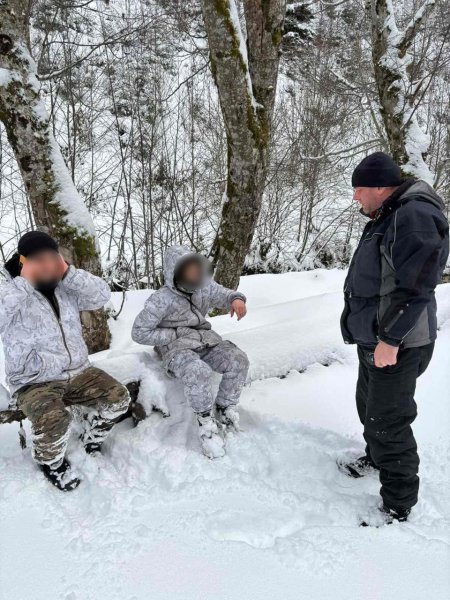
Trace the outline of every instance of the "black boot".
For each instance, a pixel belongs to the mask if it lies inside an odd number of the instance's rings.
[[[411,508],[392,508],[388,507],[384,504],[381,504],[372,514],[368,514],[365,518],[360,521],[360,526],[365,527],[374,527],[378,528],[383,526],[392,524],[395,521],[402,522],[406,522],[411,511]]]
[[[90,455],[92,455],[101,454],[102,444],[103,443],[93,442],[89,442],[84,445],[85,452]]]
[[[380,470],[367,455],[365,455],[354,460],[349,462],[342,459],[337,459],[337,465],[340,471],[349,476],[353,478],[358,478],[363,477],[369,474],[375,470]]]
[[[411,508],[390,508],[383,504],[382,504],[379,509],[382,514],[386,515],[388,524],[394,521],[402,522],[406,522],[410,513],[411,513]]]
[[[72,475],[69,462],[64,457],[63,461],[59,467],[54,468],[50,465],[44,464],[40,466],[46,478],[57,488],[62,491],[71,491],[77,488],[81,482],[80,479]]]

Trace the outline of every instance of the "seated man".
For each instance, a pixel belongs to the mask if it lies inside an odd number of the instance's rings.
[[[0,285],[0,334],[4,346],[6,374],[10,391],[18,406],[31,422],[33,435],[33,455],[46,477],[59,489],[65,491],[75,489],[81,481],[70,472],[70,466],[65,456],[71,420],[71,415],[67,407],[75,404],[86,407],[85,429],[82,438],[87,453],[99,452],[105,438],[119,416],[128,410],[129,396],[127,389],[105,372],[89,365],[87,348],[83,339],[79,311],[103,308],[110,296],[109,287],[102,279],[67,264],[59,253],[57,243],[45,233],[33,230],[19,240],[18,251],[5,265],[7,280]]]
[[[223,287],[211,279],[208,260],[182,246],[173,246],[166,252],[164,273],[165,285],[150,296],[134,323],[132,331],[133,340],[142,344],[155,345],[168,371],[183,382],[187,399],[197,416],[202,450],[207,457],[216,458],[225,455],[223,438],[219,435],[216,419],[211,414],[215,402],[219,421],[224,427],[239,428],[239,415],[236,408],[247,374],[249,364],[246,354],[229,341],[224,341],[211,327],[205,316],[211,308],[227,308],[240,319],[246,315],[245,298],[243,294]],[[223,374],[216,400],[214,399],[211,383],[213,371]]]

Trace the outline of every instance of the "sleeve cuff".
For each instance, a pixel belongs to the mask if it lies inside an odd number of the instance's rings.
[[[389,345],[394,347],[398,347],[401,345],[401,341],[391,338],[384,336],[379,336],[378,339],[383,342]]]
[[[243,293],[236,291],[232,293],[231,297],[230,304],[235,300],[237,299],[242,300],[245,304],[247,300],[247,299],[245,295]]]

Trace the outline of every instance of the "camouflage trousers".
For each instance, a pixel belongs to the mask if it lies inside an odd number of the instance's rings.
[[[213,347],[196,351],[190,350],[179,351],[172,359],[169,365],[169,371],[183,382],[185,395],[190,405],[196,413],[201,413],[212,409],[214,402],[219,406],[226,407],[238,403],[242,389],[245,383],[249,366],[249,362],[246,354],[230,341],[223,341]],[[222,373],[222,378],[216,399],[213,397],[212,380],[213,372]]]
[[[69,407],[77,405],[85,409],[84,430],[82,437],[83,443],[95,442],[102,443],[120,415],[127,411],[130,400],[127,388],[101,369],[94,367],[89,367],[68,381],[53,381],[29,385],[17,390],[17,405],[32,423],[33,456],[39,464],[50,464],[56,467],[62,462],[66,451],[72,415]]]

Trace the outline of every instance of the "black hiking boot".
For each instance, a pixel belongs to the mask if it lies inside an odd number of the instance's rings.
[[[383,503],[378,507],[376,515],[370,516],[361,521],[360,526],[365,527],[379,527],[392,524],[394,521],[398,521],[399,523],[406,522],[411,511],[411,508],[389,508]]]
[[[394,521],[402,522],[406,522],[411,512],[411,508],[390,508],[383,504],[378,508],[382,514],[386,515],[388,524]]]
[[[336,460],[339,470],[348,476],[354,478],[360,478],[366,476],[374,471],[379,469],[367,455],[365,455],[354,460],[349,462],[344,459],[340,459]]]
[[[89,442],[84,445],[85,452],[90,455],[102,454],[101,453],[102,447],[102,443],[94,442]]]
[[[71,468],[69,462],[64,458],[60,466],[54,469],[51,465],[44,464],[40,466],[46,478],[57,488],[62,491],[71,491],[77,488],[82,481],[71,473]]]

